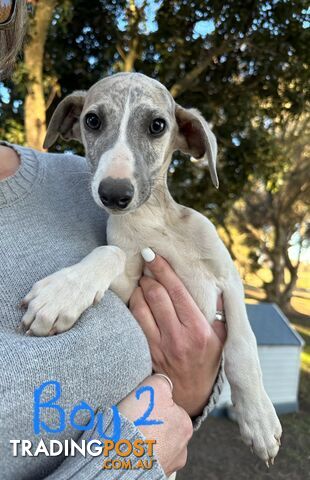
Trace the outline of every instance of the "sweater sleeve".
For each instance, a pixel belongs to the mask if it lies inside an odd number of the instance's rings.
[[[101,453],[97,456],[92,456],[88,454],[85,457],[78,453],[73,457],[67,457],[56,470],[45,478],[45,480],[88,480],[99,479],[108,480],[123,479],[134,480],[138,479],[157,480],[165,480],[166,476],[155,456],[149,456],[146,452],[142,457],[138,458],[132,452],[130,455],[123,457],[118,456],[113,448],[106,457]],[[145,440],[144,436],[140,432],[133,423],[120,414],[121,422],[121,438],[127,440],[131,443],[138,439]],[[97,422],[95,422],[93,429],[82,434],[78,443],[84,441],[88,442],[92,439],[96,439],[96,432]],[[105,433],[108,437],[111,429],[113,412],[110,409],[106,409],[104,413],[107,423]],[[138,469],[141,460],[144,464],[152,467],[145,469],[142,466]],[[110,468],[114,461],[118,469]],[[118,468],[122,461],[125,463],[124,468]],[[103,468],[106,464],[107,468]]]
[[[64,453],[55,456],[40,454],[34,458],[20,454],[14,456],[10,441],[14,439],[31,441],[33,453],[42,439],[47,445],[52,439],[64,444],[70,440],[79,441],[82,432],[76,429],[70,419],[74,408],[86,403],[93,412],[104,411],[112,405],[116,405],[141,383],[151,372],[151,361],[147,343],[140,328],[124,304],[111,292],[107,292],[102,302],[86,312],[71,330],[55,337],[30,337],[2,328],[0,335],[0,457],[1,480],[46,478],[61,467],[64,474],[61,478],[74,478],[69,476],[72,467],[78,473],[81,464],[83,468],[92,470],[92,465],[99,465],[101,458],[67,458]],[[34,391],[41,391],[36,403],[51,402],[51,407],[40,407],[39,412],[40,421],[39,432],[34,431]],[[76,415],[74,424],[87,425],[91,417],[90,410],[81,408]],[[129,430],[129,422],[124,422],[123,434],[130,438],[136,431]],[[99,425],[106,432],[106,416]],[[58,429],[62,421],[63,417],[63,427],[57,431],[45,428]],[[105,471],[107,478],[111,478],[111,473]]]
[[[202,414],[193,419],[193,426],[195,431],[199,429],[202,423],[206,419],[209,414],[215,407],[219,399],[224,383],[224,357],[222,360],[219,370],[217,378],[214,384],[212,392],[206,405],[203,410]]]

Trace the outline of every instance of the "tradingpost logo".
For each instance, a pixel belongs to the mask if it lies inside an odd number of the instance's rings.
[[[102,468],[106,470],[128,470],[137,469],[150,470],[155,462],[154,451],[155,440],[138,438],[132,441],[122,437],[121,426],[121,417],[117,407],[112,405],[112,434],[108,437],[105,432],[105,421],[103,412],[96,412],[90,405],[83,401],[74,406],[67,419],[66,413],[59,402],[61,398],[62,390],[59,381],[47,381],[34,390],[33,425],[34,434],[39,437],[44,432],[55,435],[64,431],[68,425],[81,432],[91,431],[91,438],[78,441],[67,439],[62,441],[55,439],[45,439],[41,438],[37,441],[32,443],[29,439],[16,439],[10,440],[13,456],[27,456],[36,457],[40,455],[49,456],[57,456],[61,455],[66,457],[79,455],[96,457],[103,456]],[[133,423],[137,427],[163,424],[164,421],[150,418],[154,407],[154,389],[150,386],[143,386],[136,390],[136,397],[138,401],[142,395],[149,395],[149,404],[144,414]],[[57,414],[58,420],[57,425],[48,425],[42,418],[42,413],[50,408]],[[77,424],[76,416],[86,410],[90,419],[86,425]],[[46,400],[46,390],[51,391],[52,388],[53,393],[48,400],[42,401],[42,394]]]
[[[156,442],[155,440],[149,440],[137,439],[132,442],[126,439],[122,439],[117,442],[110,440],[104,441],[103,454],[104,458],[103,465],[103,470],[129,470],[136,469],[149,470],[153,468],[154,456],[153,449]],[[108,459],[110,451],[114,451],[119,458]],[[141,459],[146,453],[149,459]],[[128,459],[129,455],[135,457],[135,459]]]

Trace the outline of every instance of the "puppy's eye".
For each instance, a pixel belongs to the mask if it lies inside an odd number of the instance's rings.
[[[89,129],[96,130],[98,130],[99,129],[101,125],[101,121],[97,114],[93,113],[87,113],[84,120],[86,125]]]
[[[152,135],[155,136],[160,134],[165,130],[166,124],[165,120],[161,118],[157,118],[153,120],[152,121],[149,127],[149,130]]]

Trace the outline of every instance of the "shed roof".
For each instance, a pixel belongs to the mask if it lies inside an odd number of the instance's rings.
[[[250,323],[256,337],[258,345],[279,345],[302,346],[304,342],[300,335],[292,328],[287,318],[278,306],[274,303],[267,303],[263,302],[256,304],[246,304],[246,308]]]

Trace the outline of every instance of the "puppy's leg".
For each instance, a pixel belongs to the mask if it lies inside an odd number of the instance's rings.
[[[100,301],[113,280],[125,270],[126,254],[116,246],[104,246],[97,248],[77,264],[63,269],[37,282],[22,302],[28,308],[22,320],[24,327],[28,329],[29,333],[39,336],[45,336],[50,334],[63,332],[71,328],[76,321],[88,307]]]
[[[224,300],[227,323],[228,334],[224,351],[225,355],[225,372],[231,387],[232,400],[239,424],[241,435],[245,443],[253,449],[256,454],[268,464],[273,461],[279,450],[280,440],[282,429],[271,401],[264,390],[255,337],[248,322],[243,295],[243,288],[239,278],[234,277],[233,281],[224,290]]]
[[[126,263],[124,272],[119,276],[114,279],[109,288],[120,297],[125,304],[128,304],[130,298],[142,275],[143,263],[142,257],[140,253],[136,254],[127,254]]]

